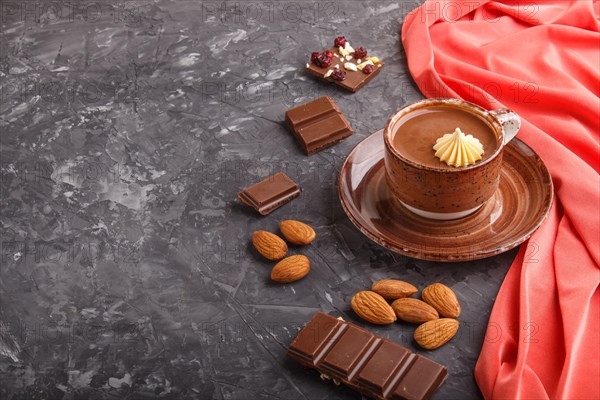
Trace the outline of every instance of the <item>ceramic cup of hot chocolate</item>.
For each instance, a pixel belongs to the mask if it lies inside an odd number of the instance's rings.
[[[449,220],[465,217],[477,211],[497,190],[500,178],[503,148],[517,133],[520,127],[520,119],[516,113],[507,109],[488,111],[474,104],[465,101],[453,99],[426,99],[409,105],[396,112],[388,121],[384,130],[386,179],[388,186],[396,198],[411,211],[423,217],[441,220]],[[462,133],[461,138],[477,139],[477,146],[484,151],[476,162],[461,166],[450,165],[439,158],[433,148],[441,137],[454,132]]]

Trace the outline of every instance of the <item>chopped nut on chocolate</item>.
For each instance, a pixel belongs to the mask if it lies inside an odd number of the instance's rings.
[[[364,70],[362,69],[368,65],[373,65],[373,62],[369,60],[365,61],[361,63],[358,63],[357,68],[360,70]]]
[[[347,54],[353,54],[355,51],[355,49],[351,47],[349,42],[346,42],[345,46],[344,48]]]
[[[347,70],[352,71],[357,71],[357,65],[353,63],[348,62],[344,64],[344,68]]]

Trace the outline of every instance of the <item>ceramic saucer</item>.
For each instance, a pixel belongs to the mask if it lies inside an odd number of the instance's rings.
[[[392,195],[385,181],[383,130],[371,135],[358,144],[348,156],[341,168],[338,185],[341,203],[350,220],[369,238],[384,247],[395,252],[419,259],[449,262],[481,259],[504,252],[524,242],[541,224],[546,217],[552,204],[553,188],[550,174],[540,158],[531,148],[517,138],[513,139],[504,149],[502,170],[498,191],[477,212],[461,219],[446,221],[437,221],[418,216],[407,209]]]

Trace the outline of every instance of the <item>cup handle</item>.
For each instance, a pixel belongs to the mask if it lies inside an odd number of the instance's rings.
[[[506,144],[516,136],[521,126],[521,120],[519,116],[513,111],[509,109],[504,108],[490,111],[490,114],[497,118],[503,127],[504,133],[504,144]]]

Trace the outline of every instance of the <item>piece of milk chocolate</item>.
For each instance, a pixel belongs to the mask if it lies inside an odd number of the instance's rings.
[[[286,112],[286,121],[306,153],[310,155],[320,150],[330,146],[340,141],[349,136],[353,133],[352,129],[344,116],[333,99],[327,96],[324,96],[291,109]]]
[[[327,81],[332,82],[352,92],[356,92],[378,75],[384,64],[384,63],[380,60],[373,64],[373,72],[366,74],[360,70],[355,71],[346,69],[344,65],[347,63],[358,65],[358,60],[351,58],[351,60],[340,60],[341,55],[339,53],[338,48],[333,47],[328,50],[334,54],[333,60],[330,66],[323,68],[318,66],[312,62],[308,63],[306,69],[309,73]],[[334,71],[338,69],[345,72],[345,79],[340,81],[332,78],[331,74],[326,77],[330,70]]]
[[[300,194],[300,190],[297,184],[282,172],[279,172],[239,192],[238,196],[242,202],[252,207],[262,215],[266,215],[285,204]]]
[[[287,354],[305,366],[317,370],[322,376],[339,381],[367,396],[382,400],[386,399],[401,400],[428,399],[443,383],[447,376],[447,368],[427,358],[413,353],[408,349],[346,321],[340,320],[318,311],[301,331],[289,347]]]

